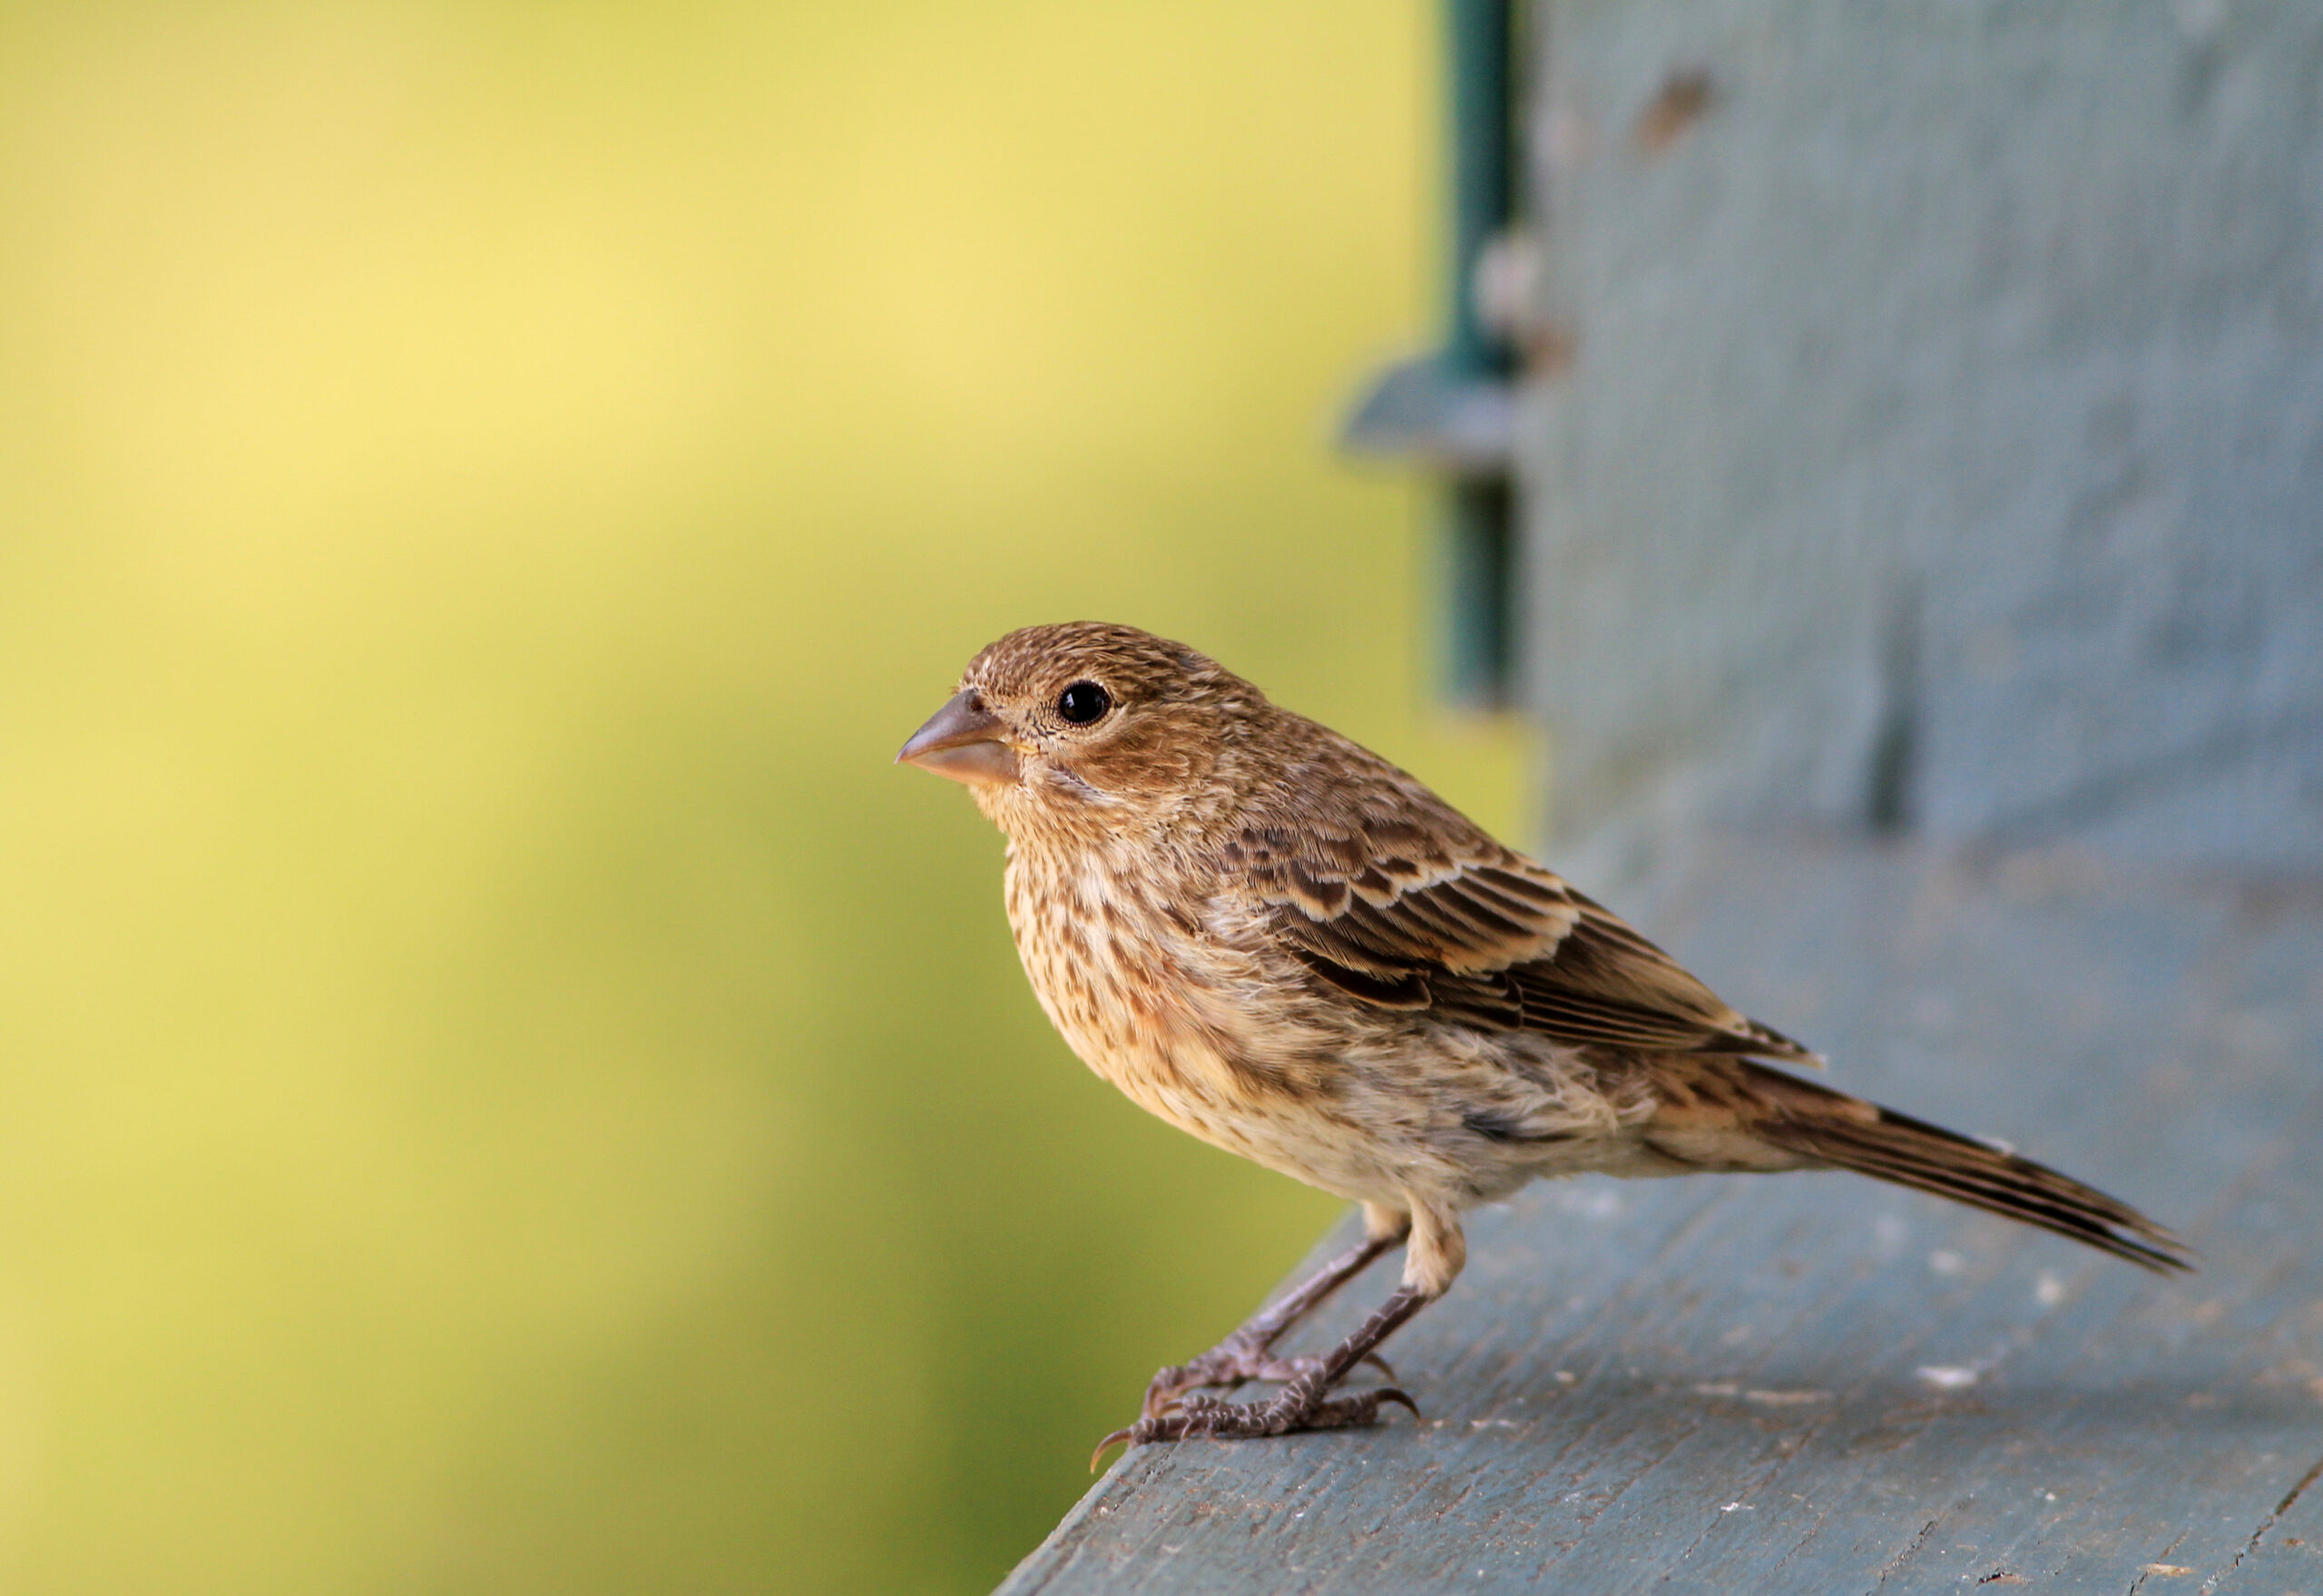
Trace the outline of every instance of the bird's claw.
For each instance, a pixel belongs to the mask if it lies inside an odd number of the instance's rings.
[[[1204,1385],[1234,1386],[1251,1380],[1287,1383],[1319,1373],[1323,1360],[1314,1357],[1279,1358],[1269,1356],[1262,1347],[1229,1342],[1183,1365],[1163,1367],[1151,1380],[1142,1408],[1142,1416],[1153,1417],[1176,1406],[1186,1394]]]
[[[1419,1415],[1417,1404],[1405,1392],[1391,1385],[1327,1399],[1300,1385],[1296,1385],[1269,1401],[1240,1404],[1201,1395],[1186,1395],[1175,1402],[1174,1410],[1146,1415],[1131,1425],[1112,1433],[1099,1444],[1092,1467],[1112,1445],[1125,1441],[1130,1446],[1196,1438],[1246,1439],[1372,1425],[1378,1422],[1381,1405],[1393,1402]]]
[[[1151,1381],[1142,1406],[1142,1416],[1153,1417],[1176,1408],[1187,1394],[1202,1385],[1235,1386],[1250,1380],[1287,1383],[1318,1375],[1325,1360],[1311,1356],[1276,1359],[1261,1353],[1220,1348],[1186,1364],[1160,1369]],[[1376,1354],[1367,1354],[1359,1362],[1373,1366],[1390,1382],[1397,1377],[1390,1363]]]
[[[1091,1455],[1089,1472],[1093,1474],[1098,1472],[1105,1453],[1116,1444],[1127,1441],[1135,1445],[1132,1436],[1133,1426],[1115,1430],[1104,1437],[1097,1445]]]

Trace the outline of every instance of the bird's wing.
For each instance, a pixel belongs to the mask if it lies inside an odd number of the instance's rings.
[[[1809,1050],[1736,1012],[1630,925],[1534,861],[1497,845],[1447,810],[1427,817],[1364,816],[1330,827],[1250,826],[1226,850],[1229,867],[1268,925],[1317,976],[1355,997],[1381,1007],[1435,1010],[1471,1024],[1537,1031],[1560,1041],[1672,1051],[1729,1053],[1819,1063]]]

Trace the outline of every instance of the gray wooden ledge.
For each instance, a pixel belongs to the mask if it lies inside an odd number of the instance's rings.
[[[1756,1591],[1810,1593],[1979,1590],[2323,1596],[2323,896],[2311,886],[2172,876],[2053,854],[1972,862],[1839,839],[1710,837],[1658,883],[1609,896],[1740,1006],[1829,1052],[1837,1083],[1957,1128],[1997,1136],[2141,1205],[2202,1249],[2200,1273],[2168,1281],[2003,1221],[1841,1174],[1544,1185],[1475,1219],[1468,1274],[1387,1349],[1427,1416],[1367,1432],[1139,1449],[1125,1456],[1002,1587],[1008,1596],[1087,1591]],[[1320,1347],[1388,1288],[1393,1264],[1381,1264],[1299,1343]],[[1122,1371],[1125,1415],[1147,1371]]]

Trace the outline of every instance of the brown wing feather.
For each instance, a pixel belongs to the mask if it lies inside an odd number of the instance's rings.
[[[1808,1050],[1734,1011],[1647,939],[1544,867],[1494,842],[1446,808],[1421,818],[1395,812],[1426,801],[1399,784],[1366,805],[1342,803],[1339,826],[1249,827],[1226,850],[1228,866],[1295,955],[1320,978],[1367,1003],[1392,1008],[1434,1009],[1474,1025],[1535,1030],[1562,1041],[1669,1051],[1743,1053],[1819,1063]]]

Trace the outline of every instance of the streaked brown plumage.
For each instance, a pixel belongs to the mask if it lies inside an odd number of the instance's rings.
[[[1812,1053],[1728,1005],[1630,926],[1531,859],[1502,846],[1408,775],[1322,726],[1271,704],[1258,689],[1193,650],[1127,627],[1075,622],[1014,632],[972,661],[954,697],[897,757],[963,781],[1009,837],[1006,907],[1024,964],[1044,1008],[1079,1057],[1149,1111],[1208,1141],[1364,1205],[1369,1240],[1194,1362],[1157,1373],[1130,1441],[1264,1434],[1370,1422],[1393,1388],[1330,1395],[1398,1324],[1448,1288],[1464,1262],[1460,1213],[1539,1177],[1593,1171],[1628,1176],[1846,1168],[2044,1227],[2153,1269],[2186,1268],[2183,1246],[2128,1206],[2042,1166],[1758,1062],[1820,1063]],[[1407,1246],[1402,1286],[1356,1335],[1322,1359],[1277,1360],[1269,1349],[1289,1325],[1397,1240]],[[1281,1379],[1274,1399],[1233,1405],[1196,1387]]]

